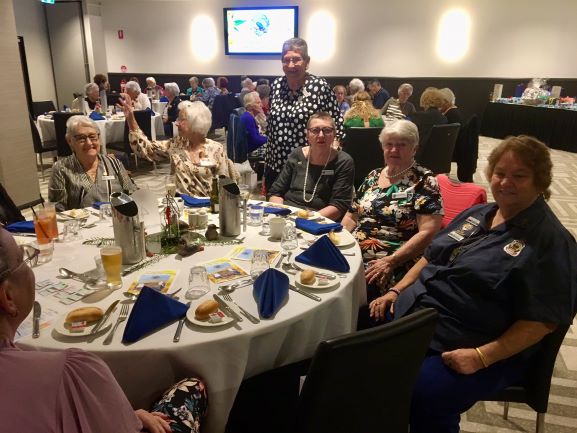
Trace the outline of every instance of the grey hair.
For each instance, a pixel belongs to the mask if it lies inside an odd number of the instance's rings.
[[[150,76],[148,77],[147,77],[145,81],[147,81],[145,82],[152,81],[155,85],[156,83],[156,81],[154,77]]]
[[[136,91],[140,93],[141,92],[141,88],[138,82],[134,81],[128,81],[125,86],[126,91],[127,90],[131,90]]]
[[[349,90],[351,94],[355,94],[361,91],[364,91],[365,89],[364,83],[359,79],[358,78],[354,78],[350,81],[349,86]]]
[[[407,83],[404,83],[400,85],[398,89],[398,93],[399,93],[403,90],[406,89],[410,90],[411,94],[413,93],[413,86],[411,84]]]
[[[86,97],[93,89],[95,89],[99,91],[99,87],[97,84],[93,83],[89,83],[84,86],[84,93]]]
[[[187,107],[189,107],[192,103],[192,101],[188,100],[182,100],[178,105],[178,109],[179,111],[183,110]]]
[[[448,103],[452,105],[454,105],[456,100],[455,96],[453,92],[450,88],[444,88],[439,90],[442,95],[442,98]]]
[[[256,87],[256,91],[257,91],[261,99],[265,98],[270,96],[271,90],[271,89],[270,85],[266,84],[261,84]]]
[[[164,84],[165,92],[167,91],[173,95],[174,96],[175,96],[179,95],[180,91],[180,89],[176,82],[170,82]]]
[[[100,130],[96,122],[87,116],[75,115],[69,118],[66,123],[66,137],[72,137],[76,135],[77,129],[81,126],[87,126],[92,128],[98,133],[100,133]]]
[[[403,140],[405,140],[411,144],[414,149],[419,144],[419,134],[417,126],[413,122],[406,120],[398,120],[393,122],[389,123],[384,127],[379,135],[379,140],[383,147],[388,136],[396,136]]]
[[[215,81],[213,78],[209,77],[205,78],[202,81],[203,86],[207,85],[209,87],[214,87],[215,85]]]
[[[258,101],[260,101],[260,97],[257,91],[252,91],[245,94],[243,100],[243,104],[246,109],[247,107],[247,109]]]
[[[245,79],[241,81],[241,86],[244,88],[248,88],[248,87],[253,85],[253,80],[251,78],[247,77]]]
[[[307,43],[304,39],[300,38],[292,38],[287,40],[283,44],[282,48],[281,61],[285,54],[289,51],[294,51],[299,53],[307,63],[311,60],[308,54],[308,47]]]
[[[193,77],[190,77],[188,81],[189,81],[189,83],[193,81],[196,83],[197,86],[199,81],[198,78],[195,76],[191,76]]]
[[[208,107],[202,101],[196,101],[188,103],[184,102],[179,104],[179,108],[188,122],[190,127],[191,131],[199,134],[205,137],[208,133],[212,124],[212,114]]]

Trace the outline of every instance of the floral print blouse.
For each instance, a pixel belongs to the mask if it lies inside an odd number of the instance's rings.
[[[204,148],[200,154],[200,163],[196,163],[191,160],[187,151],[188,141],[182,137],[175,137],[169,140],[161,141],[150,141],[141,130],[130,131],[129,138],[130,145],[133,151],[138,156],[150,161],[169,159],[171,163],[171,173],[175,174],[177,193],[205,197],[210,195],[213,175],[224,175],[238,181],[239,176],[232,163],[225,155],[223,147],[220,143],[209,139],[205,139]]]
[[[358,224],[353,233],[359,244],[365,262],[392,254],[398,249],[418,231],[417,214],[443,215],[443,208],[440,190],[436,179],[431,171],[416,164],[399,181],[386,188],[379,187],[378,180],[383,168],[377,169],[370,172],[359,189],[357,196],[353,202],[352,211],[358,215]],[[393,277],[391,287],[416,262],[417,258],[402,265],[397,268]]]

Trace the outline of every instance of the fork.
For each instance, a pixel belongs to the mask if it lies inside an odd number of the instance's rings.
[[[247,311],[236,303],[228,293],[222,295],[223,299],[234,304],[246,318],[250,321],[255,324],[260,323],[260,320]]]
[[[316,271],[314,271],[316,275],[327,278],[328,279],[332,279],[336,278],[333,275]],[[291,262],[291,266],[295,269],[301,272],[305,270],[305,269],[300,266],[295,263],[297,262]],[[340,273],[336,273],[337,276],[341,278],[346,278],[346,275]]]
[[[128,304],[123,304],[121,308],[119,316],[113,328],[104,341],[103,344],[107,345],[111,343],[115,332],[119,324],[127,319],[128,315],[129,308]]]

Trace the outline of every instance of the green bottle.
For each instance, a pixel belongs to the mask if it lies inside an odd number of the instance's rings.
[[[212,185],[210,197],[211,207],[211,211],[214,215],[219,213],[219,198],[218,183],[218,179],[215,175],[212,180]]]

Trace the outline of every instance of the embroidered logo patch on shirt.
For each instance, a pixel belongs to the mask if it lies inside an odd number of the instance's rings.
[[[513,257],[515,257],[519,255],[524,248],[525,247],[525,243],[523,241],[519,240],[514,240],[508,244],[503,248],[506,253]]]

